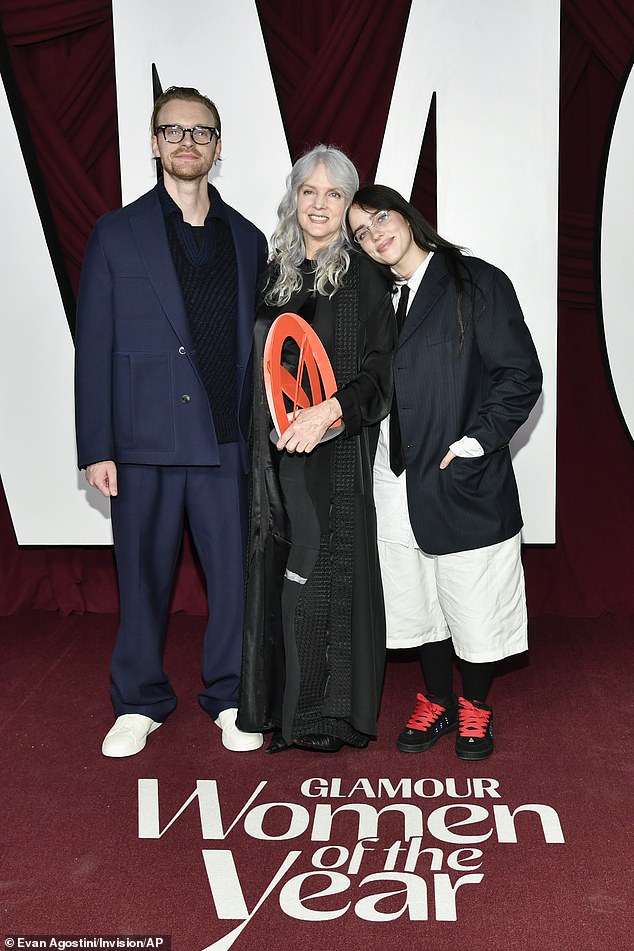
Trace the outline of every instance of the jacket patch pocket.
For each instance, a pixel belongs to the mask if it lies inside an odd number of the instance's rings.
[[[175,450],[174,418],[172,396],[173,386],[170,354],[118,353],[114,355],[113,377],[115,442],[120,449],[144,452],[169,452]]]
[[[482,484],[487,475],[490,457],[470,458],[455,457],[448,468],[450,477],[454,486],[462,495],[469,496],[477,499],[482,491]]]
[[[486,500],[494,499],[499,493],[505,481],[505,475],[509,467],[508,446],[494,452],[486,454],[480,457],[470,458],[455,457],[448,468],[453,488],[464,498],[476,499],[476,505]]]

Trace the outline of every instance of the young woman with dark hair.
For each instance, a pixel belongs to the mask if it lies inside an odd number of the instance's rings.
[[[508,443],[538,401],[542,379],[539,361],[512,284],[503,272],[442,238],[401,194],[384,185],[369,185],[357,191],[347,216],[351,237],[392,281],[400,336],[394,358],[395,395],[389,419],[383,421],[374,468],[374,487],[389,647],[418,647],[428,693],[419,693],[411,716],[396,742],[406,753],[426,751],[444,734],[457,728],[456,753],[461,759],[480,760],[493,753],[492,708],[486,701],[496,661],[527,649],[527,618],[520,550],[521,511]],[[462,683],[458,698],[453,687],[453,652],[459,659]]]

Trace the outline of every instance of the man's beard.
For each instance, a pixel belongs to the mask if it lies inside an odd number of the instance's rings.
[[[197,161],[180,161],[178,154],[171,156],[171,168],[165,169],[173,178],[185,181],[191,181],[206,176],[211,166],[206,167],[205,157],[200,152],[190,152],[189,154],[194,156]]]

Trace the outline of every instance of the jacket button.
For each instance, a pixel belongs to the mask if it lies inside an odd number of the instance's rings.
[[[178,352],[180,353],[178,354],[184,355],[186,354],[186,350],[184,346],[180,346]]]
[[[191,396],[187,394],[183,394],[182,396],[181,394],[181,402],[185,404],[191,402]]]

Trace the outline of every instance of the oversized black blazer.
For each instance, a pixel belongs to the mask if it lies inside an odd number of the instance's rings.
[[[456,288],[443,252],[434,253],[405,320],[394,357],[394,378],[405,456],[408,505],[411,524],[419,546],[429,554],[444,554],[489,546],[514,536],[523,525],[508,441],[527,418],[540,393],[543,377],[535,348],[511,281],[501,270],[477,258],[464,256],[459,260],[464,282],[461,305],[466,334],[460,343]],[[455,458],[445,470],[438,468],[451,443],[466,435],[476,438],[485,451],[480,458]]]
[[[79,467],[110,459],[123,463],[166,465],[218,465],[218,446],[210,407],[198,369],[185,307],[170,250],[159,196],[156,188],[129,205],[103,216],[96,224],[85,255],[78,299],[76,343],[76,418]],[[212,202],[223,206],[232,231],[236,254],[238,283],[237,352],[238,408],[243,465],[248,466],[247,443],[251,385],[251,353],[259,272],[266,262],[266,239],[252,223],[223,202],[217,190],[210,186]]]

